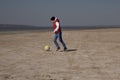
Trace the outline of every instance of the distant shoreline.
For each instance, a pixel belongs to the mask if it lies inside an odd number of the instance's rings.
[[[52,28],[53,27],[43,27],[37,26],[23,25],[9,25],[5,24],[7,25],[3,24],[0,24],[0,32],[7,31],[36,31],[37,30],[42,31],[46,31],[50,30],[51,32]],[[120,28],[120,25],[113,25],[103,26],[105,25],[101,26],[97,25],[99,26],[64,26],[63,25],[62,30],[81,30],[94,29],[105,29],[116,28]]]

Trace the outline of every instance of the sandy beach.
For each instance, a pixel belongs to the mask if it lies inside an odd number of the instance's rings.
[[[90,30],[75,30],[63,31],[63,38],[65,41],[68,47],[68,51],[66,52],[61,52],[55,51],[56,49],[52,41],[54,32],[50,31],[22,31],[14,32],[16,31],[10,32],[0,33],[0,80],[120,80],[120,36],[120,29],[92,29]],[[51,49],[50,51],[45,51],[44,48],[45,45],[49,45]]]

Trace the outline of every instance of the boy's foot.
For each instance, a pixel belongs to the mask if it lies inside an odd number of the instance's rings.
[[[67,51],[67,48],[65,46],[64,51]]]
[[[57,51],[61,50],[60,49],[60,47],[55,50]]]

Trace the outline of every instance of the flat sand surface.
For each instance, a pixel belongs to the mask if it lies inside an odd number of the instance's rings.
[[[66,52],[57,52],[52,40],[54,34],[50,31],[26,31],[10,32],[0,33],[0,80],[120,80],[120,29],[96,29],[92,30],[79,30],[63,31],[63,38],[66,43],[68,47],[68,51]],[[45,45],[50,45],[51,49],[50,51],[45,51],[44,48]],[[62,50],[62,45],[61,48]]]

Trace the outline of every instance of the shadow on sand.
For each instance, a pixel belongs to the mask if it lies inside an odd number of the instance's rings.
[[[65,51],[70,52],[77,51],[77,49],[68,49]]]

